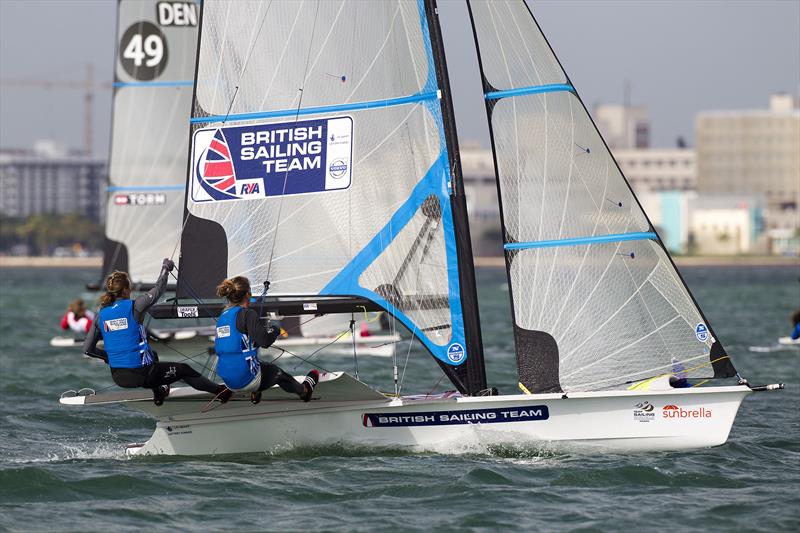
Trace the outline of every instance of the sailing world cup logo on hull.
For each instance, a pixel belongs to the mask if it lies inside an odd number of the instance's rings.
[[[286,195],[332,192],[349,188],[352,176],[352,140],[353,122],[350,116],[329,119],[202,129],[194,132],[192,146],[192,174],[190,198],[193,203],[202,203],[235,200],[262,199]]]

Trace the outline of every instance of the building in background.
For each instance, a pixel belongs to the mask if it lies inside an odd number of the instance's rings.
[[[0,149],[0,214],[7,217],[22,218],[38,214],[59,214],[80,213],[99,223],[104,220],[105,192],[107,181],[106,162],[68,151],[63,147],[51,141],[39,141],[33,150]]]
[[[763,196],[765,225],[767,231],[779,230],[779,234],[796,232],[800,226],[800,113],[794,96],[785,94],[771,96],[769,109],[702,112],[696,120],[697,158],[697,185],[699,194],[754,194]]]
[[[768,243],[765,237],[763,220],[764,206],[763,198],[758,195],[748,195],[724,194],[702,195],[698,194],[690,203],[690,229],[691,235],[690,252],[702,255],[732,255],[762,253],[766,253]]]
[[[613,154],[628,181],[637,194],[653,192],[670,191],[696,191],[696,153],[694,149],[688,148],[660,149],[652,148],[644,149],[614,149]]]
[[[623,149],[639,149],[648,148],[650,144],[650,133],[649,114],[646,107],[639,106],[602,104],[596,106],[593,115],[596,123],[607,144],[612,151]]]
[[[690,249],[691,235],[690,228],[692,203],[698,195],[693,191],[665,191],[663,192],[652,192],[636,193],[639,201],[666,247],[672,254],[687,254]]]

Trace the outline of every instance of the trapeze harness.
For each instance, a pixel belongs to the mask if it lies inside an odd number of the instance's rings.
[[[218,356],[217,373],[223,380],[228,388],[236,390],[257,390],[260,384],[261,374],[261,365],[257,355],[258,348],[248,335],[239,331],[236,326],[236,319],[241,308],[240,306],[234,306],[225,310],[218,319],[215,332],[215,350]]]
[[[111,368],[140,368],[153,364],[153,355],[148,343],[144,326],[138,323],[134,316],[134,302],[129,299],[116,301],[113,305],[102,308],[98,314],[99,324],[108,357],[108,363]]]

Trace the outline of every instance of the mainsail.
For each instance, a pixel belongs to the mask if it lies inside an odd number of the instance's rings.
[[[473,393],[485,387],[466,214],[440,37],[432,1],[313,1],[279,2],[206,0],[203,4],[194,100],[185,229],[181,241],[181,269],[178,282],[178,297],[213,298],[214,288],[225,276],[245,275],[257,286],[269,280],[271,296],[356,296],[375,302],[395,316],[424,344],[460,391]]]
[[[735,374],[733,366],[689,292],[572,85],[523,0],[469,1],[468,3],[481,67],[497,176],[521,387],[530,392],[577,391],[626,387],[631,383],[667,373],[682,377],[712,377],[729,377]]]
[[[155,0],[119,0],[112,122],[103,276],[116,269],[128,272],[135,283],[153,283],[158,276],[161,260],[171,255],[179,239],[183,213],[184,179],[188,152],[185,121],[190,111],[199,13],[199,5],[194,2],[162,2]]]

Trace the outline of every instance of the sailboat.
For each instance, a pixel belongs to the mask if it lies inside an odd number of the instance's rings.
[[[110,145],[109,184],[107,191],[105,237],[101,282],[89,288],[101,289],[106,276],[115,270],[128,272],[136,290],[148,290],[159,276],[162,258],[171,256],[180,237],[183,209],[185,167],[188,155],[188,140],[185,133],[185,121],[191,107],[199,15],[199,6],[193,2],[170,2],[118,0],[116,50],[113,89],[112,124]],[[181,344],[181,351],[191,352],[204,349],[213,330],[211,324],[193,324],[149,325],[149,335],[158,343]],[[82,346],[83,339],[70,337],[52,338],[52,346]],[[160,354],[166,358],[179,356],[173,350],[163,349]]]
[[[208,412],[209,396],[184,387],[176,390],[161,408],[153,405],[148,391],[62,397],[65,405],[123,404],[154,416],[157,426],[150,440],[129,446],[129,454],[214,454],[264,451],[295,446],[354,445],[444,449],[459,442],[542,443],[595,446],[620,450],[674,450],[724,444],[742,400],[753,391],[777,389],[783,385],[752,386],[742,378],[680,276],[526,4],[520,0],[467,2],[479,57],[497,177],[520,390],[499,392],[487,382],[485,366],[493,357],[483,351],[465,199],[448,74],[435,0],[278,2],[230,2],[207,0],[203,4],[191,129],[191,149],[177,301],[154,307],[154,316],[217,316],[223,303],[213,300],[213,287],[226,276],[244,275],[264,285],[265,293],[250,304],[264,316],[385,311],[411,331],[457,390],[453,393],[406,396],[380,392],[345,372],[323,372],[311,403],[303,403],[273,387],[257,406],[239,397]]]

